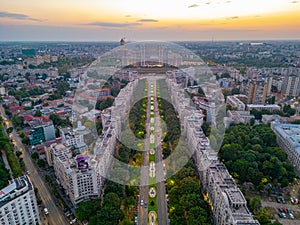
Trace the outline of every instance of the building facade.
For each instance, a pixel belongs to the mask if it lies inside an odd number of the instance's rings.
[[[277,142],[280,148],[284,150],[287,154],[288,155],[288,159],[293,165],[298,172],[300,172],[300,125],[298,124],[290,124],[280,123],[279,121],[275,121],[271,123],[271,127],[277,137]]]
[[[259,225],[258,221],[254,219],[251,213],[247,207],[246,199],[231,177],[225,165],[219,161],[216,152],[211,148],[210,139],[206,137],[201,127],[203,120],[203,116],[200,111],[190,111],[190,114],[184,114],[184,134],[186,137],[189,151],[193,153],[193,157],[201,182],[203,194],[208,201],[213,213],[213,225]],[[177,104],[183,101],[184,95],[177,96],[175,102],[175,98],[172,94],[175,109],[181,108]],[[168,88],[173,89],[177,84],[171,80],[167,80]]]
[[[249,80],[248,93],[248,104],[265,104],[266,102],[266,98],[268,90],[268,83],[263,80],[258,80],[260,81],[255,80],[251,80],[250,82]]]
[[[235,96],[227,96],[226,100],[226,104],[229,105],[234,108],[241,111],[244,110],[245,110],[245,105],[240,99]]]
[[[76,205],[85,200],[99,197],[103,184],[103,178],[99,176],[98,171],[97,173],[95,162],[92,160],[90,160],[90,156],[86,155],[78,155],[76,158],[72,157],[72,153],[67,145],[63,144],[52,144],[51,147],[51,152],[53,163],[53,167],[57,178],[57,182],[62,186],[66,194],[70,199],[73,205],[77,206]]]
[[[282,94],[287,97],[295,97],[299,96],[300,92],[300,76],[292,75],[290,76],[286,76],[284,79],[282,86]]]
[[[39,212],[35,195],[34,188],[29,178],[26,175],[15,179],[11,181],[9,185],[1,190],[0,191],[0,224],[5,225],[9,224],[14,225],[24,224],[29,225],[35,225],[40,222]]]

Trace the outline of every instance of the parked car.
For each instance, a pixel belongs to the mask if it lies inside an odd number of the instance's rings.
[[[286,218],[286,214],[284,213],[280,213],[278,214],[280,218]]]
[[[291,213],[289,213],[290,219],[294,220],[295,218],[293,214]]]
[[[282,208],[282,211],[286,214],[288,214],[287,210],[284,208]]]
[[[49,212],[47,208],[44,208],[44,214],[47,215],[49,214]]]
[[[74,224],[77,220],[77,218],[73,219],[71,222],[70,220],[70,224]]]

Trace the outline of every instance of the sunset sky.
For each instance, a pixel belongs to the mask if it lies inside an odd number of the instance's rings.
[[[212,40],[255,40],[278,39],[300,39],[300,0],[47,0],[42,1],[34,0],[0,0],[0,41],[116,41],[123,37],[130,41],[147,40]]]

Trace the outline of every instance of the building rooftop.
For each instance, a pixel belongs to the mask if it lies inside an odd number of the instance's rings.
[[[12,180],[11,182],[10,180],[10,184],[1,190],[0,191],[0,208],[8,202],[28,191],[33,189],[31,182],[26,175]]]
[[[298,124],[282,124],[278,121],[277,121],[272,122],[272,123],[277,132],[284,138],[288,139],[294,146],[297,153],[300,154],[300,125]]]

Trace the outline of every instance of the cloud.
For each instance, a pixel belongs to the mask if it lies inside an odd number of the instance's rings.
[[[131,15],[125,15],[125,17],[131,17]]]
[[[91,22],[93,23],[81,24],[82,25],[86,25],[97,26],[104,27],[119,28],[123,27],[136,26],[141,24],[139,23],[120,23],[104,22]]]
[[[206,2],[207,3],[204,3],[208,5],[212,3],[210,2]]]
[[[200,6],[196,4],[191,4],[193,5],[189,5],[188,8],[194,8]]]
[[[295,4],[300,2],[298,1],[291,1],[293,2],[289,2]]]
[[[29,17],[28,15],[16,13],[12,13],[1,11],[0,12],[0,18],[10,18],[20,20],[25,20],[36,21],[41,22],[42,20],[34,18]]]
[[[240,18],[238,16],[234,16],[232,17],[228,17],[225,19],[231,20]]]
[[[141,19],[136,21],[141,23],[145,22],[147,23],[148,22],[158,22],[158,20],[154,19]]]

